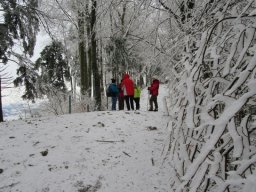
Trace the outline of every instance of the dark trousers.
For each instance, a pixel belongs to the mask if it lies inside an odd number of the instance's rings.
[[[157,96],[151,96],[150,99],[150,109],[148,110],[153,110],[153,105],[154,103],[155,108],[154,109],[157,110],[158,110]]]
[[[134,99],[136,106],[136,110],[139,110],[140,108],[140,98],[134,98]]]
[[[123,96],[119,96],[118,101],[119,110],[124,110],[124,97]]]
[[[112,97],[112,110],[116,110],[117,97]]]
[[[134,96],[124,96],[124,98],[126,102],[127,110],[131,110],[130,109],[134,110],[133,97]]]

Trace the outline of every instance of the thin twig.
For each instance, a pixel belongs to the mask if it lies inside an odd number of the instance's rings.
[[[124,154],[130,157],[131,157],[129,154],[123,151]]]

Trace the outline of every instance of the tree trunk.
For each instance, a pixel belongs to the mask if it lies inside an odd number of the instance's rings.
[[[88,48],[87,52],[88,58],[87,56],[88,60],[87,59],[88,67],[88,71],[87,76],[88,74],[87,79],[88,83],[88,87],[91,87],[92,85],[92,53],[91,49],[92,50],[91,46],[92,46],[89,42],[88,44]],[[90,28],[91,27],[87,27],[87,31],[88,33],[86,34],[90,34],[91,33]]]
[[[78,24],[79,30],[79,56],[80,64],[81,86],[81,95],[85,95],[88,88],[88,84],[87,75],[88,77],[87,70],[87,61],[85,47],[86,49],[85,35],[85,31],[84,29],[85,23],[84,19],[85,15],[83,12],[79,12]]]
[[[87,56],[87,85],[88,91],[92,86],[92,68],[91,51],[91,43],[89,37],[90,33],[91,35],[91,30],[92,30],[90,25],[91,23],[90,19],[91,19],[89,15],[90,15],[89,8],[89,4],[90,4],[88,0],[87,0],[86,9],[86,22],[87,20],[86,24],[87,40],[87,52],[86,50]],[[88,94],[90,94],[89,92]],[[92,92],[92,89],[91,90]]]
[[[94,81],[95,88],[94,86],[95,94],[95,99],[96,103],[95,110],[100,110],[101,108],[101,82],[97,60],[97,51],[96,32],[96,12],[97,4],[96,0],[92,0],[92,4],[91,19],[91,42],[92,48],[91,53],[92,65],[92,69]]]
[[[125,0],[123,6],[123,10],[121,18],[121,26],[122,38],[123,46],[121,46],[125,49],[125,45],[126,41],[125,39],[127,34],[128,34],[128,30],[126,33],[125,28],[125,18],[126,12],[127,0]],[[128,71],[128,67],[126,62],[127,62],[125,58],[125,50],[123,50],[122,49],[123,53],[122,65],[122,69],[121,71],[125,73],[126,72]]]
[[[1,77],[0,79],[0,122],[3,122],[3,116],[2,103],[2,97],[1,90],[2,92],[1,81]]]

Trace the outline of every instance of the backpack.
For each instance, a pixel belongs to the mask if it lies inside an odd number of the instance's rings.
[[[106,91],[106,93],[107,97],[111,97],[112,95],[111,90],[109,85]]]
[[[109,85],[106,92],[107,97],[111,97],[116,96],[118,95],[119,91],[117,87],[117,85],[112,83],[112,84]]]

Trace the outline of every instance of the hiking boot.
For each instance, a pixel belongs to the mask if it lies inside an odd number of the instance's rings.
[[[159,111],[157,110],[159,109],[154,109],[155,112]]]
[[[149,109],[148,111],[153,111],[153,109]]]

